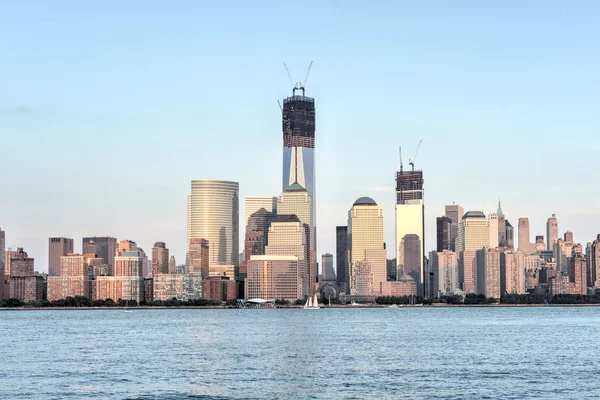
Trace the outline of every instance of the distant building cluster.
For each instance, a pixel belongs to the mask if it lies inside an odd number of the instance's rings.
[[[5,231],[0,230],[0,299],[15,298],[26,302],[84,296],[94,300],[133,300],[139,303],[175,299],[184,300],[282,299],[292,301],[306,299],[315,295],[330,299],[371,300],[383,296],[422,296],[430,298],[474,293],[496,298],[509,294],[540,292],[550,294],[587,294],[600,287],[600,237],[584,246],[575,242],[573,232],[567,231],[559,238],[558,220],[554,214],[547,221],[545,235],[537,235],[532,243],[528,217],[519,218],[515,229],[505,216],[499,201],[497,212],[488,215],[476,210],[466,212],[458,204],[446,205],[445,214],[436,219],[435,251],[426,254],[425,229],[424,175],[422,170],[415,170],[416,153],[410,162],[410,170],[404,168],[400,156],[400,170],[396,171],[394,200],[395,238],[392,249],[384,241],[384,215],[381,207],[370,197],[360,197],[347,210],[347,225],[336,227],[336,252],[322,254],[320,273],[317,258],[315,147],[315,99],[305,96],[305,88],[298,84],[282,103],[282,183],[280,196],[249,196],[245,198],[244,226],[239,227],[240,203],[238,182],[215,180],[193,180],[187,200],[187,250],[185,264],[177,265],[165,242],[155,242],[149,258],[144,250],[131,240],[118,240],[114,237],[83,237],[81,253],[75,253],[73,238],[51,237],[48,243],[48,275],[34,272],[34,260],[22,248],[6,249]],[[240,234],[244,242],[240,253]]]

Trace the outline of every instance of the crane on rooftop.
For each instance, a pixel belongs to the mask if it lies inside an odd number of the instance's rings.
[[[302,82],[296,81],[293,78],[290,72],[288,67],[285,62],[283,63],[287,73],[290,83],[292,86],[293,94],[295,95],[296,90],[301,90],[304,97],[306,84],[310,72],[312,67],[313,61],[311,61],[308,68],[304,79]]]
[[[409,159],[409,165],[411,165],[412,169],[413,172],[414,170],[414,168],[417,155],[418,155],[419,149],[423,140],[421,139],[418,144],[416,150],[415,155],[411,158],[413,159]]]

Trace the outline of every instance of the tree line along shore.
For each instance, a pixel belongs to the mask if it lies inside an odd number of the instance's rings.
[[[418,296],[382,297],[375,298],[375,302],[353,303],[349,301],[344,303],[332,299],[330,305],[327,299],[323,299],[323,304],[338,307],[361,305],[379,307],[393,305],[454,306],[493,305],[600,305],[600,294],[590,295],[559,294],[551,297],[541,294],[533,294],[507,294],[499,299],[486,297],[480,294],[469,294],[465,296],[449,296],[433,299],[426,299]],[[83,296],[76,296],[52,301],[47,300],[26,302],[13,298],[0,301],[0,308],[13,309],[92,308],[101,308],[105,309],[130,307],[161,308],[199,308],[203,307],[210,308],[236,308],[237,300],[222,301],[201,299],[183,301],[174,298],[166,301],[140,302],[119,299],[93,300]],[[290,301],[282,299],[276,299],[272,305],[276,308],[298,307],[304,304],[303,300]]]

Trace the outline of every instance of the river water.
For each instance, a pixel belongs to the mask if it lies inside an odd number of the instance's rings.
[[[252,310],[138,310],[126,314],[122,310],[0,311],[0,399],[321,399],[600,399],[600,307],[449,308],[422,308],[390,309]]]

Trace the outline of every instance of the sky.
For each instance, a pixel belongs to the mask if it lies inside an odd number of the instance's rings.
[[[415,166],[425,172],[426,251],[435,249],[435,218],[444,214],[444,205],[456,202],[468,210],[495,211],[500,198],[504,213],[516,228],[518,217],[530,217],[531,235],[545,234],[545,220],[555,212],[561,233],[572,230],[578,243],[592,241],[600,230],[600,186],[597,178],[600,149],[600,3],[593,1],[454,1],[307,1],[303,2],[261,1],[24,1],[0,3],[0,227],[6,231],[7,247],[23,247],[36,261],[36,270],[47,271],[48,237],[61,236],[75,238],[75,251],[81,251],[82,236],[109,236],[136,241],[149,255],[155,241],[165,241],[179,264],[186,260],[186,200],[193,178],[239,181],[242,219],[244,197],[281,194],[282,140],[279,100],[292,94],[283,61],[299,81],[314,60],[305,93],[316,101],[316,158],[318,253],[335,252],[335,225],[346,225],[349,208],[358,197],[371,196],[383,209],[389,257],[393,258],[395,173],[399,166],[398,146],[402,145],[405,165],[423,139]]]

